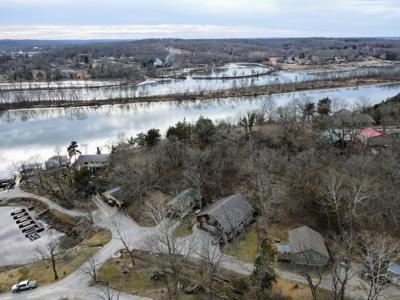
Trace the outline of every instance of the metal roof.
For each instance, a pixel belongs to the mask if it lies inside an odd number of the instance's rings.
[[[198,216],[202,216],[207,215],[212,216],[221,226],[227,233],[231,232],[241,224],[245,221],[253,216],[254,209],[248,201],[240,194],[237,194],[224,198],[218,201],[208,208],[199,214]]]

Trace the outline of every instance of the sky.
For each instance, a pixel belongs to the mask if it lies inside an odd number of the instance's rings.
[[[400,37],[400,0],[0,0],[0,39],[131,39],[154,38],[258,38],[281,37]]]

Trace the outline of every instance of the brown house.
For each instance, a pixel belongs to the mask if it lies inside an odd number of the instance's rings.
[[[206,209],[197,215],[197,220],[199,224],[199,228],[210,233],[212,235],[217,238],[220,243],[223,244],[230,241],[244,232],[249,225],[255,221],[256,211],[252,206],[241,194],[236,194],[222,199],[213,204],[212,206]]]

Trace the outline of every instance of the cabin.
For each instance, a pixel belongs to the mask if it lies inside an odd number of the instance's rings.
[[[278,245],[277,250],[279,255],[286,257],[293,263],[299,265],[305,265],[318,267],[322,267],[327,265],[329,261],[329,254],[324,242],[324,240],[321,234],[306,226],[303,226],[289,231],[289,243],[286,245]]]
[[[86,167],[93,171],[97,169],[102,168],[107,166],[109,162],[109,155],[107,154],[96,154],[92,155],[80,155],[74,164],[78,167]]]
[[[191,212],[196,208],[201,206],[202,197],[200,192],[193,188],[190,188],[183,191],[167,203],[167,208],[171,213],[174,217],[182,218]]]
[[[213,205],[199,213],[197,217],[199,228],[209,233],[215,237],[220,244],[224,244],[232,240],[236,237],[244,233],[247,227],[254,222],[257,214],[256,210],[252,206],[241,194],[235,194],[217,201]]]
[[[116,207],[121,208],[124,206],[125,202],[123,199],[124,199],[124,193],[122,188],[120,187],[116,187],[109,190],[108,190],[101,194],[101,198],[105,201],[111,206],[118,206]]]

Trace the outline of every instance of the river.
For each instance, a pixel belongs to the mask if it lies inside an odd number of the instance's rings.
[[[94,153],[96,147],[101,147],[105,153],[109,145],[123,133],[128,137],[133,136],[142,131],[146,131],[151,128],[158,128],[164,133],[168,127],[185,118],[189,122],[195,121],[201,115],[206,116],[214,120],[222,120],[228,118],[236,119],[249,111],[259,109],[266,101],[274,101],[278,106],[283,105],[296,98],[307,98],[315,102],[325,97],[333,99],[336,107],[349,105],[359,100],[366,101],[370,104],[375,104],[400,93],[400,83],[387,84],[358,87],[308,91],[255,97],[216,99],[204,101],[163,102],[136,103],[125,105],[109,105],[98,107],[35,109],[0,112],[0,178],[7,176],[13,171],[9,167],[15,162],[21,162],[34,156],[43,161],[54,154],[57,148],[65,154],[67,145],[72,141],[77,141],[83,153]]]
[[[64,82],[64,87],[59,89],[39,89],[27,90],[23,88],[18,91],[7,91],[10,87],[4,88],[2,91],[0,85],[0,103],[31,101],[54,101],[61,100],[65,101],[72,100],[78,101],[129,98],[148,96],[155,96],[177,94],[200,94],[209,91],[218,91],[237,88],[246,88],[276,84],[285,84],[295,82],[302,82],[316,80],[326,80],[342,78],[352,78],[386,74],[395,74],[396,76],[400,74],[400,66],[395,64],[385,66],[356,67],[321,70],[287,71],[279,71],[269,74],[261,73],[271,69],[254,66],[241,67],[236,65],[229,65],[220,73],[213,71],[210,73],[200,74],[196,73],[192,74],[189,73],[185,79],[154,79],[145,81],[139,84],[126,84],[122,86],[115,86],[93,87],[95,82],[90,83],[91,88],[75,88],[83,85],[78,85],[73,88],[68,88],[68,82]],[[221,79],[215,79],[219,76],[246,76],[252,74],[263,74],[255,77]],[[113,82],[103,82],[104,85],[111,85]],[[201,76],[211,76],[207,79],[202,79]]]

